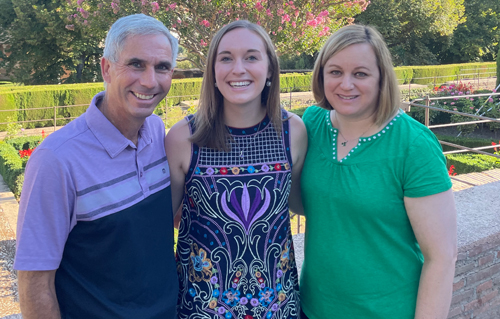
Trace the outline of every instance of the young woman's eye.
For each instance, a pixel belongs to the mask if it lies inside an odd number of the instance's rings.
[[[246,59],[253,61],[258,60],[257,57],[256,57],[252,55],[253,56],[250,56]]]
[[[231,60],[229,57],[221,57],[220,60],[220,62],[227,62]]]

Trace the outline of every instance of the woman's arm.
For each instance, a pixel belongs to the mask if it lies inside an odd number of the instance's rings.
[[[307,132],[304,124],[300,118],[296,114],[288,113],[291,114],[290,120],[291,144],[291,153],[293,161],[292,174],[292,180],[291,191],[289,197],[289,206],[291,211],[300,215],[304,215],[301,194],[300,182],[302,169],[307,151]]]
[[[452,189],[435,195],[416,198],[405,197],[404,201],[408,216],[417,240],[424,256],[424,263],[421,274],[416,307],[415,319],[443,319],[447,318],[451,302],[453,282],[457,252],[456,223],[456,211]]]
[[[189,168],[191,156],[191,142],[189,141],[190,133],[188,124],[185,120],[181,120],[170,129],[165,139],[165,148],[170,171],[171,184],[172,202],[172,207],[174,215],[174,224],[177,228],[180,221],[180,216],[179,212],[181,212],[180,206],[182,201],[185,181],[185,177]]]

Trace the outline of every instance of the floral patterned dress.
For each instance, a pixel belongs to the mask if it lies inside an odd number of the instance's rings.
[[[230,143],[231,151],[225,152],[193,145],[191,162],[185,185],[182,216],[177,247],[178,270],[180,286],[178,312],[179,318],[239,318],[243,319],[262,318],[298,318],[299,308],[298,276],[295,262],[288,207],[288,200],[291,184],[291,162],[289,121],[282,121],[282,134],[278,134],[267,116],[262,122],[253,127],[244,129],[228,128],[231,136]],[[189,128],[194,131],[192,120]],[[287,113],[283,110],[283,116],[287,118]]]

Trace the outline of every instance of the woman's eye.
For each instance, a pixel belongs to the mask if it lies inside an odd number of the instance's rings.
[[[368,76],[366,73],[362,72],[356,72],[355,75],[357,77],[364,77]]]
[[[331,73],[329,74],[336,75],[341,75],[341,71],[337,70],[333,70],[329,72]]]
[[[227,62],[231,60],[229,57],[223,57],[219,60],[222,62]]]
[[[250,56],[246,59],[253,61],[258,60],[257,57],[253,56]]]

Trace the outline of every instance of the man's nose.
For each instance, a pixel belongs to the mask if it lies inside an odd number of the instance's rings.
[[[145,87],[148,88],[154,88],[156,85],[156,72],[154,67],[146,67],[146,68],[142,73],[140,79],[140,84]]]

